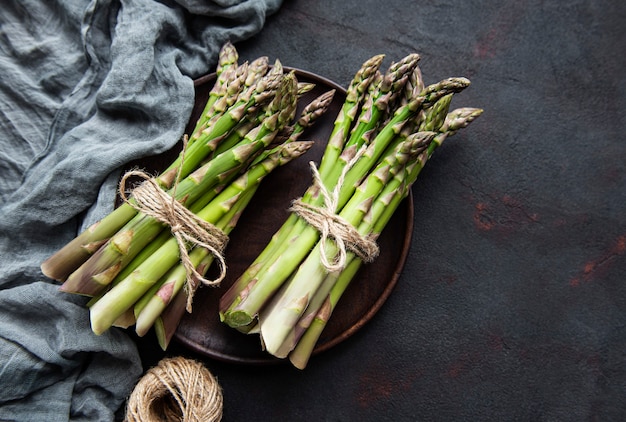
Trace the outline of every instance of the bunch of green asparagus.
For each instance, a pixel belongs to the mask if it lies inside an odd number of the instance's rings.
[[[147,200],[140,200],[138,188],[132,191],[125,202],[100,221],[89,227],[43,263],[41,267],[44,275],[62,282],[61,291],[89,296],[91,328],[98,335],[113,326],[129,327],[134,324],[137,335],[144,336],[153,326],[162,349],[166,348],[186,309],[190,313],[193,293],[201,283],[218,285],[224,274],[223,252],[228,237],[265,176],[277,168],[300,156],[310,148],[311,142],[298,140],[302,133],[322,115],[332,101],[334,90],[328,91],[307,104],[300,104],[301,94],[311,89],[310,84],[299,83],[294,72],[286,72],[278,59],[271,66],[266,56],[240,65],[238,52],[232,44],[226,43],[220,51],[216,72],[216,78],[203,111],[179,156],[158,176],[150,177],[140,187],[149,183],[166,196],[157,205],[146,208]],[[205,279],[207,272],[216,259],[221,263],[221,275],[213,280]],[[173,220],[161,219],[152,210],[162,206]],[[207,243],[205,235],[212,231],[215,235],[213,243]],[[201,237],[191,235],[199,226]],[[149,199],[154,196],[154,190],[147,190]]]
[[[467,107],[451,109],[452,96],[470,85],[466,78],[449,78],[428,86],[424,85],[418,54],[410,54],[398,62],[393,62],[385,72],[381,70],[383,56],[379,55],[367,60],[355,75],[347,90],[345,102],[337,117],[319,166],[312,168],[313,180],[309,188],[297,202],[297,206],[256,259],[223,295],[220,301],[220,317],[223,322],[245,333],[259,333],[263,348],[273,356],[289,359],[294,366],[302,369],[306,366],[320,336],[342,294],[364,264],[376,259],[375,241],[398,207],[409,193],[420,172],[435,150],[447,138],[466,126],[482,113],[481,109]]]

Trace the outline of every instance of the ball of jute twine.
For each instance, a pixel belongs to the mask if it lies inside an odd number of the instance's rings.
[[[181,357],[161,359],[158,365],[149,369],[139,381],[128,399],[125,422],[168,422],[172,421],[191,422],[212,422],[221,421],[223,409],[223,399],[222,390],[217,380],[205,366],[197,361]]]

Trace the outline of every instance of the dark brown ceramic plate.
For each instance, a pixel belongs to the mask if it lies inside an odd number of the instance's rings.
[[[335,119],[345,99],[345,89],[333,82],[306,71],[286,68],[295,72],[299,82],[312,82],[316,87],[303,98],[303,104],[331,89],[336,90],[333,102],[325,115],[300,138],[315,141],[315,146],[302,157],[275,171],[266,178],[231,235],[226,253],[227,277],[219,288],[204,287],[199,289],[194,297],[193,312],[184,316],[173,340],[201,355],[223,361],[247,364],[267,364],[281,361],[262,351],[258,335],[245,335],[220,322],[218,314],[218,302],[220,297],[262,250],[289,214],[287,210],[292,200],[300,197],[311,183],[309,161],[319,162]],[[324,351],[345,340],[358,330],[375,315],[392,291],[404,266],[410,243],[413,225],[413,214],[412,201],[409,196],[402,204],[379,238],[380,254],[374,263],[363,266],[343,296],[318,342],[314,354]],[[190,127],[197,121],[216,76],[212,74],[196,80],[196,103],[190,122]],[[141,165],[159,171],[172,161],[179,152],[179,148]]]

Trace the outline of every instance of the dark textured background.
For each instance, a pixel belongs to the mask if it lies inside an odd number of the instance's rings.
[[[243,60],[265,55],[282,60],[284,65],[309,70],[346,86],[361,63],[372,55],[386,53],[386,65],[414,51],[422,56],[421,65],[427,84],[451,76],[466,76],[472,81],[471,87],[457,96],[453,105],[485,108],[483,116],[437,151],[414,188],[415,226],[408,262],[394,292],[374,319],[349,340],[315,357],[303,372],[288,366],[248,367],[205,359],[207,366],[219,379],[224,391],[226,421],[260,420],[361,421],[450,420],[614,421],[626,419],[626,143],[624,139],[626,6],[620,1],[449,1],[421,2],[404,0],[347,2],[288,0],[257,37],[237,46]],[[171,353],[194,355],[174,345]]]

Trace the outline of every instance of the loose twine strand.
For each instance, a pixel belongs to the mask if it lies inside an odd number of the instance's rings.
[[[210,286],[219,285],[226,275],[226,264],[223,252],[228,242],[228,236],[212,224],[200,218],[175,199],[175,195],[180,176],[180,170],[183,165],[187,142],[186,135],[184,141],[182,158],[171,195],[164,191],[152,176],[140,170],[132,170],[125,173],[119,184],[119,193],[122,200],[140,212],[152,217],[158,221],[169,226],[171,232],[178,244],[181,261],[186,271],[186,287],[188,295],[186,308],[188,312],[192,312],[192,303],[194,294],[200,282],[205,285]],[[218,263],[220,271],[218,277],[212,280],[207,279],[197,271],[189,256],[187,248],[188,244],[202,247],[206,249],[214,256]],[[134,175],[145,180],[132,191],[134,204],[126,193],[126,186],[128,179]]]
[[[126,408],[126,422],[150,422],[169,421],[196,422],[216,422],[222,420],[223,408],[223,393],[218,381],[204,365],[197,361],[181,357],[163,358],[156,366],[149,369],[139,381],[129,397]]]
[[[313,176],[313,181],[318,187],[324,199],[324,206],[318,206],[305,203],[300,199],[293,201],[290,211],[295,213],[320,232],[321,262],[328,272],[340,271],[345,269],[348,250],[354,253],[365,262],[371,262],[379,255],[378,245],[370,237],[361,235],[356,228],[349,223],[346,219],[337,214],[337,210],[340,191],[347,173],[366,150],[363,146],[344,167],[332,192],[327,189],[322,180],[318,170],[313,162],[309,162]],[[333,239],[338,250],[332,262],[328,259],[327,248],[327,239]]]

